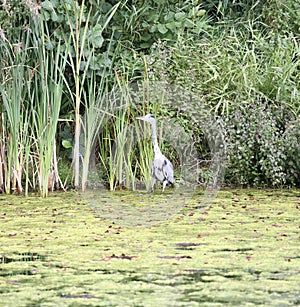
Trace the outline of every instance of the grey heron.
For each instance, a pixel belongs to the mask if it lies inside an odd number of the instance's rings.
[[[152,127],[152,140],[154,151],[154,159],[151,164],[151,175],[153,179],[152,190],[157,180],[163,183],[163,187],[162,191],[164,192],[166,186],[169,184],[174,185],[174,177],[173,166],[171,162],[163,155],[159,147],[157,139],[156,130],[156,120],[154,114],[148,114],[144,116],[137,117],[137,119],[145,121],[150,123]]]

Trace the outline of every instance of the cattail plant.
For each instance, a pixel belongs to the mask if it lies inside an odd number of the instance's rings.
[[[29,136],[29,116],[28,104],[26,104],[26,84],[25,80],[28,79],[30,70],[26,64],[28,49],[28,37],[24,33],[20,38],[23,47],[15,50],[13,46],[5,39],[1,45],[2,57],[0,73],[0,94],[3,105],[1,107],[1,147],[0,152],[1,158],[1,174],[0,179],[1,189],[7,193],[17,190],[20,194],[23,191],[22,178],[25,155],[25,149],[30,141]]]
[[[60,110],[63,91],[63,75],[66,64],[67,57],[66,53],[62,52],[60,43],[58,43],[55,50],[47,50],[45,42],[47,35],[47,28],[44,28],[44,24],[41,19],[36,19],[34,26],[35,31],[32,37],[33,51],[37,60],[37,66],[36,71],[32,79],[32,83],[30,89],[31,96],[32,128],[35,139],[34,143],[38,159],[36,163],[39,175],[38,178],[39,189],[43,197],[48,196],[48,190],[53,190],[55,185],[59,184],[56,156],[56,133]]]

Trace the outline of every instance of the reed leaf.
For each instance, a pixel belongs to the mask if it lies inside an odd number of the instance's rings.
[[[33,78],[33,88],[31,89],[33,93],[32,102],[33,129],[35,137],[36,151],[38,156],[39,174],[39,189],[42,196],[45,197],[48,195],[48,190],[53,190],[55,184],[58,185],[58,175],[55,167],[56,161],[54,161],[56,146],[55,147],[57,126],[60,111],[63,88],[63,75],[67,59],[67,54],[61,51],[61,45],[59,42],[55,51],[46,49],[45,39],[48,34],[41,16],[41,20],[36,20],[34,26],[35,31],[33,38],[34,51],[38,62],[37,70]]]
[[[0,90],[1,98],[3,103],[2,114],[2,140],[1,151],[2,155],[1,159],[5,168],[4,172],[1,175],[2,186],[6,193],[16,190],[20,193],[23,191],[22,178],[25,155],[25,148],[29,142],[29,136],[28,132],[29,126],[29,116],[28,107],[25,102],[26,92],[26,86],[25,81],[29,75],[29,70],[26,64],[28,48],[28,42],[26,34],[21,34],[20,40],[24,46],[19,50],[13,50],[12,46],[8,41],[4,41],[1,45],[2,56]]]

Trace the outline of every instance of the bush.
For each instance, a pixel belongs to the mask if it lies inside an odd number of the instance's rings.
[[[7,40],[14,44],[18,44],[19,42],[20,34],[27,30],[29,24],[30,16],[31,14],[36,15],[38,12],[38,7],[36,4],[23,1],[15,0],[11,0],[9,1],[2,1],[0,8],[0,41],[3,40],[3,41]]]
[[[270,186],[279,187],[285,185],[299,185],[300,155],[299,143],[300,139],[299,124],[295,119],[292,113],[285,109],[271,107],[265,105],[258,100],[250,104],[237,106],[227,119],[227,136],[229,141],[228,150],[228,166],[227,179],[229,182],[241,185],[260,186]]]
[[[292,185],[300,186],[300,145],[299,147],[300,141],[300,123],[299,118],[287,123],[285,132],[283,136],[285,147],[284,147],[286,159],[285,162],[285,167],[286,181]]]

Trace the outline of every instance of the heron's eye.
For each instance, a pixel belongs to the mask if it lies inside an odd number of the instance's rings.
[[[151,118],[155,118],[155,116],[151,114],[150,116]]]

